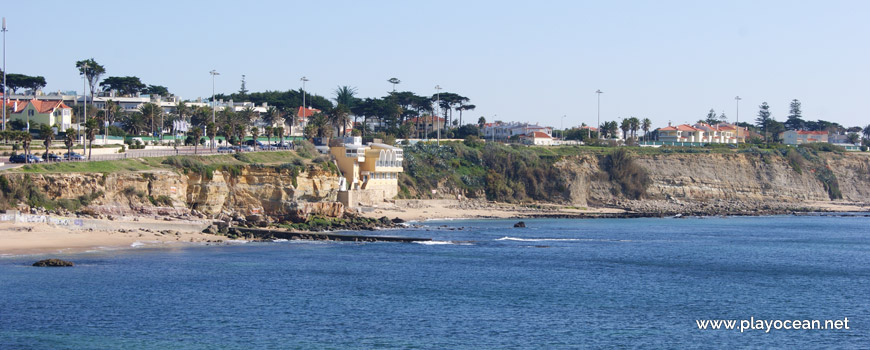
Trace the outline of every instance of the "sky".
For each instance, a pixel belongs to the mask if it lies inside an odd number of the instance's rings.
[[[300,77],[307,76],[306,90],[330,98],[340,84],[358,88],[358,97],[384,97],[393,87],[386,81],[393,76],[401,80],[397,90],[433,95],[436,87],[468,97],[477,108],[463,115],[470,123],[479,119],[530,122],[558,128],[597,123],[597,90],[601,89],[600,112],[601,121],[631,117],[650,118],[656,127],[699,120],[712,108],[732,121],[738,116],[735,96],[740,96],[739,121],[755,120],[760,103],[768,101],[774,119],[785,121],[791,99],[801,100],[805,119],[834,121],[849,126],[870,124],[867,108],[870,54],[870,1],[481,1],[253,1],[12,1],[3,4],[0,15],[7,17],[6,71],[46,77],[45,91],[82,91],[82,82],[74,62],[91,57],[106,67],[106,76],[138,76],[146,84],[162,85],[186,100],[212,95],[211,69],[219,71],[214,83],[218,94],[238,91],[243,73],[250,91],[300,89]]]

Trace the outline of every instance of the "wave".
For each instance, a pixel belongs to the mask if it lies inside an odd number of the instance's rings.
[[[288,242],[288,240],[286,239],[273,239],[272,242]]]
[[[537,242],[560,241],[577,241],[600,242],[631,242],[631,240],[602,239],[592,239],[570,238],[522,238],[506,236],[495,240],[500,241],[508,241],[531,242]]]
[[[426,245],[448,245],[455,244],[454,242],[450,241],[439,241],[434,240],[430,241],[414,241],[413,243],[421,244]]]

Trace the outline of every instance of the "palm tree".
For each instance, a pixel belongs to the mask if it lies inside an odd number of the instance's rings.
[[[208,123],[206,126],[206,132],[210,140],[210,147],[214,149],[215,140],[217,133],[217,128],[215,124],[213,123]]]
[[[463,125],[462,122],[462,112],[466,110],[473,110],[477,107],[475,105],[471,104],[467,105],[461,105],[458,109],[460,113],[460,126]]]
[[[627,139],[628,136],[628,132],[631,128],[631,124],[629,119],[623,119],[619,128],[623,131],[623,139]]]
[[[284,128],[283,126],[278,126],[280,127],[273,128],[273,132],[275,137],[278,138],[280,138],[280,144],[283,144]]]
[[[281,126],[284,124],[284,119],[283,115],[279,109],[273,106],[269,106],[266,111],[266,117],[268,122],[272,127]]]
[[[344,105],[349,108],[353,108],[356,98],[355,96],[357,91],[355,87],[344,86],[340,86],[334,91],[335,97],[334,99],[337,105]]]
[[[49,153],[49,149],[52,142],[54,138],[54,133],[52,128],[47,125],[43,124],[40,127],[40,137],[44,139],[45,151],[44,157],[47,159]]]
[[[150,134],[153,138],[155,134],[155,122],[156,118],[160,116],[162,112],[162,109],[154,103],[145,103],[140,107],[140,111],[150,122],[151,128],[151,132]]]
[[[140,135],[145,130],[147,121],[141,112],[135,112],[130,114],[122,121],[122,125],[125,132],[135,135]]]
[[[267,125],[264,129],[264,135],[267,136],[267,141],[270,146],[271,144],[271,139],[273,132],[273,128],[271,125]]]
[[[26,162],[30,163],[29,155],[31,154],[30,149],[30,145],[32,141],[32,136],[29,131],[24,131],[19,133],[19,138],[22,142],[26,159]]]
[[[870,125],[867,125],[862,131],[863,135],[865,139],[870,140]]]
[[[250,130],[251,136],[252,134],[252,140],[255,148],[257,145],[259,134],[259,128],[257,127],[252,127]]]
[[[854,145],[855,144],[860,140],[860,136],[856,133],[850,133],[848,134],[847,135],[847,140],[849,143]]]
[[[629,120],[630,128],[632,132],[632,137],[636,139],[637,137],[636,133],[640,126],[640,122],[638,118],[634,117],[630,117]]]
[[[65,130],[64,141],[64,143],[67,148],[68,152],[67,153],[67,159],[71,159],[72,149],[72,148],[76,141],[75,134],[76,131],[72,128],[69,128]]]
[[[88,160],[91,160],[93,142],[99,127],[97,120],[91,117],[85,124],[86,129],[85,131],[87,140],[89,141],[88,154]]]
[[[644,118],[641,122],[641,128],[644,132],[644,138],[648,141],[647,135],[651,127],[651,120],[648,118]]]
[[[198,145],[199,145],[202,135],[202,129],[199,127],[194,127],[191,131],[191,135],[193,136],[194,144],[195,151],[194,154],[197,154]]]
[[[350,119],[350,110],[347,106],[340,104],[331,111],[329,115],[329,122],[339,131],[341,136],[344,136],[346,132],[346,126]]]

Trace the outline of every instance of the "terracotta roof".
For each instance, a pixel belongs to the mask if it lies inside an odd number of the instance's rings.
[[[827,132],[825,131],[811,131],[799,130],[795,133],[802,135],[827,135]]]
[[[313,108],[305,108],[301,106],[300,106],[297,111],[297,117],[300,118],[307,118],[317,113],[320,113],[321,111],[317,109]]]
[[[28,104],[32,104],[38,113],[43,114],[50,113],[58,108],[63,109],[72,109],[59,100],[38,100],[34,99],[29,101],[11,100],[7,100],[7,104],[10,108],[14,109],[11,113],[21,113],[25,109]],[[17,102],[17,109],[15,108]]]
[[[537,138],[550,138],[552,137],[547,134],[542,132],[535,131],[527,135],[530,137]]]

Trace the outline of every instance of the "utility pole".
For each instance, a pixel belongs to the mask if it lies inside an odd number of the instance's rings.
[[[735,97],[736,105],[736,121],[735,125],[737,129],[737,142],[739,145],[740,139],[740,135],[739,116],[739,101],[742,99],[738,96]]]
[[[435,124],[437,127],[437,122],[438,116],[440,113],[440,91],[442,88],[438,85],[435,86],[436,92],[436,105],[438,112],[437,114],[436,112],[435,122],[434,126]],[[438,126],[436,143],[440,148],[440,134],[441,128],[443,125],[439,127]]]
[[[299,79],[302,81],[302,92],[303,96],[302,111],[301,121],[305,120],[307,110],[306,103],[305,83],[310,80],[307,77],[303,76],[303,77]],[[366,130],[363,130],[363,135],[365,131]]]
[[[86,60],[83,66],[83,73],[84,71],[83,78],[83,119],[86,125],[87,121],[87,73],[88,65]],[[80,122],[77,129],[81,129],[82,124]],[[83,147],[83,151],[84,149],[85,143],[82,139]],[[79,137],[82,135],[79,131]],[[29,131],[29,124],[28,126],[28,133]]]
[[[600,89],[596,91],[596,92],[598,99],[598,109],[597,116],[598,114],[597,123],[597,127],[599,131],[598,133],[598,137],[600,140],[601,136],[601,132],[600,115],[600,96],[603,92]]]
[[[7,33],[6,19],[4,16],[2,19],[3,47],[3,103],[2,120],[3,124],[2,126],[2,130],[6,131],[7,117],[6,113],[7,103],[6,75],[6,31]]]
[[[214,69],[209,72],[213,79],[212,104],[212,110],[213,114],[212,119],[213,128],[216,130],[217,127],[215,119],[216,111],[215,90],[215,76],[219,75],[221,73],[219,73]],[[210,144],[211,148],[214,149],[214,144]]]

